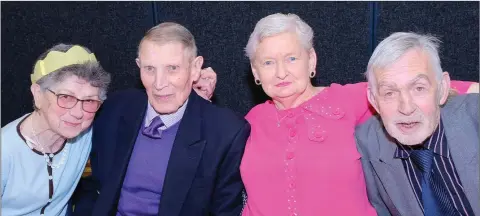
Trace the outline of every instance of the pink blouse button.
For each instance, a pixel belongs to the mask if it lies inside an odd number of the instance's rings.
[[[294,122],[292,121],[287,121],[286,124],[287,128],[289,128],[289,129],[294,127]]]
[[[295,183],[293,182],[292,181],[289,185],[289,186],[291,189],[295,188]]]
[[[296,155],[292,152],[288,152],[286,156],[286,159],[289,160],[293,159],[295,156]]]
[[[292,129],[289,134],[291,138],[292,137],[295,137],[297,133],[296,130]]]
[[[294,117],[294,113],[293,112],[289,112],[288,115],[289,118],[293,118]]]

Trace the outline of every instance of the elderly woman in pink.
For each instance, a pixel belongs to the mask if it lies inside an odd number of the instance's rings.
[[[281,216],[285,215],[316,216],[320,215],[335,216],[363,216],[376,215],[376,211],[369,203],[359,154],[356,148],[354,136],[354,127],[372,115],[366,95],[366,83],[351,84],[345,85],[333,84],[328,87],[314,87],[309,79],[315,77],[317,58],[312,42],[314,30],[295,14],[272,14],[260,20],[251,35],[245,50],[250,60],[256,85],[261,85],[265,93],[273,99],[256,106],[245,116],[251,125],[251,134],[246,146],[240,169],[248,197],[243,216]],[[463,82],[452,82],[461,92],[465,92],[471,83]]]

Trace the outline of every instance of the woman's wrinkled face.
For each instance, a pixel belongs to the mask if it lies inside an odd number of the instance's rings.
[[[300,42],[296,34],[292,32],[283,33],[262,39],[258,45],[253,59],[251,63],[252,69],[255,79],[260,80],[263,89],[267,95],[274,99],[278,99],[292,97],[296,97],[304,92],[310,83],[310,72],[315,71],[316,61],[316,55],[314,49],[307,50]]]
[[[54,85],[43,92],[38,84],[33,84],[31,89],[34,96],[35,104],[38,109],[38,111],[46,121],[48,127],[55,133],[66,138],[74,138],[90,126],[96,113],[95,106],[100,105],[99,92],[99,88],[91,86],[88,82],[73,75],[66,78],[61,82]],[[71,108],[64,108],[67,104],[76,104]],[[84,102],[76,101],[78,100],[85,100]]]

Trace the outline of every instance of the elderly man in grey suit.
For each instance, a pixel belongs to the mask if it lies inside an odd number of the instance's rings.
[[[479,98],[479,94],[472,94],[449,97],[450,83],[449,73],[442,71],[437,49],[439,41],[435,37],[410,33],[394,33],[379,44],[372,55],[366,73],[369,84],[368,99],[382,119],[373,117],[356,129],[357,146],[362,158],[369,198],[379,215],[428,216],[480,215],[479,196]]]

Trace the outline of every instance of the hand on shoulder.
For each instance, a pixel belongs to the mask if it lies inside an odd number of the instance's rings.
[[[479,83],[475,83],[471,84],[467,91],[467,93],[479,93]]]

